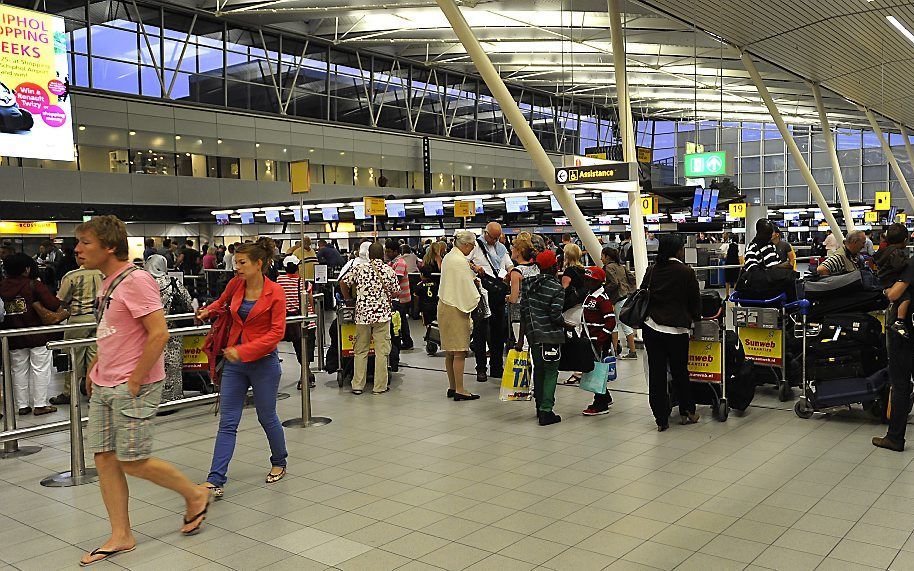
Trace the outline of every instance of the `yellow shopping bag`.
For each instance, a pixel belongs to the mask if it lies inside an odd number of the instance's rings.
[[[508,353],[503,374],[499,399],[503,401],[528,401],[532,399],[531,384],[531,362],[529,352],[512,349]]]

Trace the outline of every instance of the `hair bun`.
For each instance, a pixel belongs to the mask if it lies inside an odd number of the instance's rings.
[[[276,249],[276,245],[273,239],[266,237],[261,237],[256,240],[256,245],[263,249],[265,251],[267,259],[272,259],[275,255]]]

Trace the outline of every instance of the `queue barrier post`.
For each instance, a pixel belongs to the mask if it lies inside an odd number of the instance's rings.
[[[324,301],[324,293],[315,294],[316,334],[317,357],[318,369],[323,371],[325,364],[325,338],[324,340],[325,328]]]
[[[286,420],[281,424],[285,427],[290,428],[304,428],[324,426],[332,422],[332,419],[328,417],[318,417],[312,416],[312,412],[309,377],[310,377],[310,362],[308,358],[308,338],[306,329],[308,321],[302,320],[300,325],[301,329],[302,359],[300,376],[302,407],[302,416]],[[316,322],[320,322],[320,312],[318,312]]]
[[[12,379],[9,341],[9,337],[2,337],[0,341],[0,358],[2,358],[3,384],[3,426],[4,432],[17,429],[17,410]],[[8,459],[35,454],[42,449],[38,446],[19,446],[18,440],[10,440],[3,443],[3,447],[0,453],[0,459]]]
[[[96,468],[86,468],[82,426],[81,399],[79,395],[79,381],[78,372],[75,365],[76,361],[75,348],[70,347],[69,351],[71,370],[69,376],[70,392],[71,396],[69,405],[70,417],[69,429],[70,435],[70,470],[49,475],[39,483],[44,487],[71,487],[94,482],[99,478]]]

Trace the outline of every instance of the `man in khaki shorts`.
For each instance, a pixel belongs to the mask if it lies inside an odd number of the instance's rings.
[[[199,532],[205,518],[212,495],[204,488],[196,485],[169,463],[151,457],[155,413],[160,400],[165,376],[163,352],[169,336],[157,284],[147,272],[137,269],[129,262],[126,228],[123,222],[112,216],[98,216],[76,227],[78,261],[86,268],[100,270],[105,278],[96,301],[97,333],[97,355],[89,369],[87,387],[91,400],[86,439],[100,477],[100,488],[113,532],[108,541],[82,558],[79,564],[86,566],[135,549],[136,541],[130,526],[128,508],[129,492],[125,474],[145,479],[179,493],[186,502],[186,513],[180,531],[187,535]]]

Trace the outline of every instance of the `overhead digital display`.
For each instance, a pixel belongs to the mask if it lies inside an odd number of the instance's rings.
[[[390,218],[406,218],[405,203],[393,202],[386,202],[386,208],[387,216]]]
[[[509,213],[525,213],[529,212],[529,208],[528,197],[524,196],[512,196],[505,199],[506,207],[506,211]]]
[[[281,223],[280,215],[278,210],[268,209],[265,210],[266,220],[268,223]]]
[[[321,210],[323,220],[328,221],[339,221],[339,212],[337,207],[322,207]]]
[[[74,140],[71,104],[68,95],[69,72],[68,37],[63,18],[0,4],[0,71],[0,156],[74,161]]]
[[[310,215],[308,210],[303,210],[293,209],[294,218],[296,222],[306,222],[310,221]]]
[[[360,203],[362,204],[357,204],[353,205],[354,216],[356,220],[363,220],[367,219],[365,211],[364,203]]]
[[[243,224],[254,224],[254,212],[240,212],[241,222]]]
[[[230,215],[222,213],[224,214],[216,214],[215,216],[217,225],[228,225],[229,223],[229,216]]]
[[[559,203],[555,197],[556,196],[550,195],[551,209],[553,211],[561,211],[562,209],[561,205]]]
[[[714,216],[716,212],[718,204],[719,196],[719,189],[710,189],[710,199],[708,209],[708,216]]]
[[[610,210],[627,209],[629,205],[627,194],[618,192],[601,192],[601,198],[603,210]]]
[[[475,198],[476,212],[477,216],[479,214],[483,214],[484,210],[483,199],[479,198]]]
[[[694,194],[692,208],[691,212],[693,217],[698,217],[701,213],[701,208],[703,193],[704,188],[700,187],[696,187]]]
[[[442,201],[428,201],[423,203],[424,211],[425,216],[444,216],[444,210]]]

